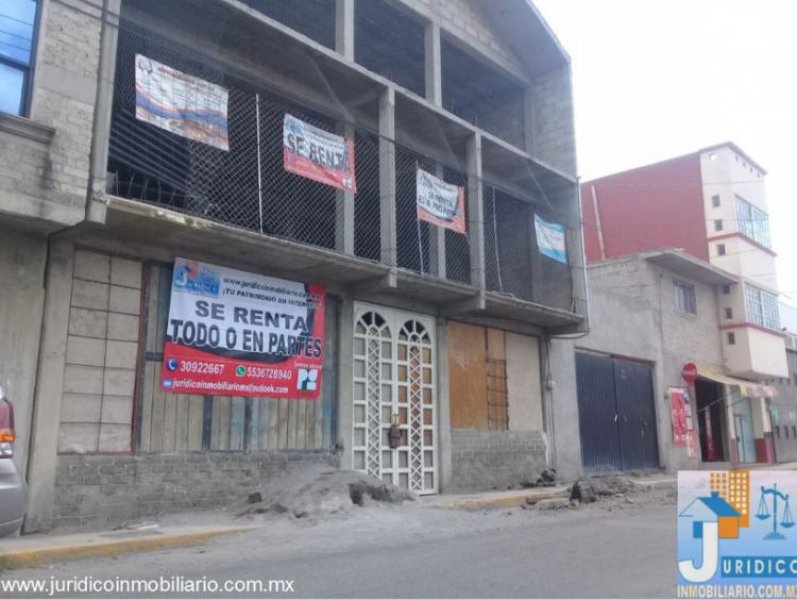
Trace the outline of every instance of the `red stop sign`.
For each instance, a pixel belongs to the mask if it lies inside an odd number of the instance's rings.
[[[692,362],[688,362],[683,365],[682,372],[682,376],[685,381],[689,383],[693,383],[697,377],[697,366]]]

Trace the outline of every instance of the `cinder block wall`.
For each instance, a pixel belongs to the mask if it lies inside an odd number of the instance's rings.
[[[452,430],[451,435],[452,459],[452,483],[451,492],[458,492],[508,489],[529,482],[535,482],[546,467],[546,445],[542,432],[533,431]]]
[[[338,468],[337,456],[329,452],[289,451],[288,452],[156,454],[130,455],[61,455],[58,459],[52,529],[99,528],[113,527],[132,519],[157,516],[173,512],[215,509],[244,501],[249,493],[259,490],[276,476],[289,470],[312,464]]]
[[[139,333],[139,317],[141,301],[141,262],[78,249],[75,254],[72,293],[70,304],[63,397],[58,444],[58,452],[129,452],[131,447],[132,418]]]

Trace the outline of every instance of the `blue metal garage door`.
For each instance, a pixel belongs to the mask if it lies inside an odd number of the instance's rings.
[[[641,363],[586,353],[576,353],[577,382],[582,462],[586,471],[592,473],[603,473],[641,469],[659,469],[659,463],[652,375],[652,367]]]

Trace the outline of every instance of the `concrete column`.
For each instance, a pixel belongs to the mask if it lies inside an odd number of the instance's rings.
[[[542,304],[548,304],[544,288],[545,282],[543,278],[542,267],[542,256],[539,251],[539,247],[533,218],[535,210],[533,205],[528,205],[528,210],[527,214],[528,222],[532,224],[529,229],[530,241],[530,246],[532,249],[532,254],[530,262],[532,287],[532,301]]]
[[[349,255],[354,255],[354,211],[355,195],[348,191],[340,190],[336,192],[336,234],[335,238],[337,251]],[[343,123],[338,131],[347,139],[354,139],[354,127],[348,123]]]
[[[336,27],[335,48],[337,52],[350,61],[354,61],[354,0],[336,0]]]
[[[44,299],[44,275],[47,256],[46,236],[0,228],[0,386],[14,405],[17,437],[14,460],[23,476],[26,474],[39,346],[40,341]]]
[[[337,344],[338,362],[337,394],[337,419],[338,429],[337,433],[338,447],[343,449],[340,458],[340,469],[345,470],[351,470],[352,466],[353,422],[353,341],[354,319],[354,305],[351,298],[342,298],[339,304],[338,315],[338,333]]]
[[[90,191],[87,203],[87,220],[104,223],[105,219],[105,205],[101,200],[105,193],[107,181],[107,169],[116,61],[118,34],[118,17],[114,16],[119,14],[121,9],[121,0],[105,0],[103,7],[103,20],[101,25],[100,50],[96,99],[93,124],[90,171]]]
[[[534,114],[535,100],[532,88],[528,87],[524,90],[523,107],[525,151],[531,156],[535,156]]]
[[[575,301],[575,312],[585,316],[585,320],[579,325],[579,331],[588,331],[590,324],[588,320],[589,312],[588,302],[589,296],[587,287],[588,283],[588,275],[584,249],[583,229],[570,227],[567,231],[566,240],[566,246],[571,269],[571,274],[573,281],[573,294]],[[569,213],[570,223],[581,223],[582,201],[579,183],[574,183],[572,194],[570,198],[573,208]]]
[[[36,390],[34,402],[28,477],[29,493],[28,511],[23,529],[26,533],[45,530],[49,527],[53,511],[57,458],[57,450],[62,401],[74,255],[73,244],[65,242],[54,242],[49,251],[46,279],[46,291]]]
[[[429,247],[430,255],[430,271],[442,279],[446,279],[446,267],[445,228],[438,226],[430,225]],[[435,170],[436,176],[442,179],[444,172],[444,168],[438,164]]]
[[[481,137],[477,132],[469,138],[467,146],[468,204],[468,233],[470,240],[471,283],[483,290],[485,286],[485,261],[483,223],[483,195]]]
[[[392,267],[397,264],[396,217],[396,172],[395,133],[395,90],[391,87],[383,91],[379,100],[379,160],[380,200],[381,262]]]
[[[425,96],[427,100],[437,106],[442,106],[442,84],[441,51],[440,24],[436,22],[428,22],[425,28],[424,44],[425,50]]]
[[[438,443],[438,474],[439,492],[446,492],[450,489],[452,481],[452,449],[450,411],[450,395],[448,373],[447,328],[447,320],[439,317],[436,321],[436,360],[438,404],[437,435]]]

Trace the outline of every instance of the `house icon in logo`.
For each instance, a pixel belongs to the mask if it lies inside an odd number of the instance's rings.
[[[697,498],[684,509],[678,516],[683,517],[689,517],[693,519],[693,538],[702,539],[704,534],[704,523],[716,523],[719,539],[738,539],[741,522],[741,514],[724,499],[720,495],[718,491],[713,491],[710,496]]]

